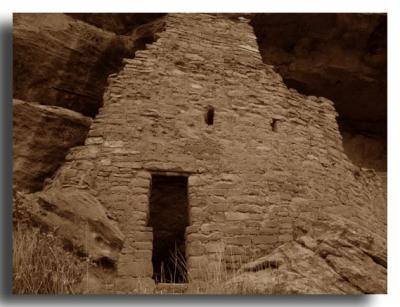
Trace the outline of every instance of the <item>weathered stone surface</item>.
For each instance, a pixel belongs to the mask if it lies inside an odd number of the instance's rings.
[[[13,97],[27,101],[23,106],[21,102],[14,106],[14,182],[17,189],[40,190],[44,179],[52,174],[62,162],[69,148],[82,144],[86,137],[89,126],[89,120],[82,117],[79,124],[79,115],[56,108],[35,107],[34,105],[46,105],[57,106],[76,111],[86,116],[95,116],[102,104],[103,94],[109,75],[120,70],[125,64],[123,58],[134,57],[137,50],[144,48],[146,43],[150,43],[156,39],[156,32],[161,31],[163,27],[162,14],[22,14],[14,14],[13,41]],[[98,138],[89,141],[97,144],[102,141]],[[29,107],[33,112],[26,111]]]
[[[266,63],[274,65],[287,84],[306,94],[326,97],[334,101],[339,113],[346,119],[363,120],[386,121],[386,51],[386,41],[387,23],[386,14],[299,14],[256,14],[252,18],[252,23],[259,43],[261,55]]]
[[[309,250],[294,242],[289,242],[275,250],[272,254],[246,266],[247,271],[254,269],[256,272],[247,272],[239,275],[227,283],[227,287],[233,289],[240,288],[249,293],[254,294],[322,294],[326,293],[335,294],[356,294],[360,293],[357,289],[348,284],[321,258]]]
[[[227,286],[249,289],[255,293],[286,294],[316,294],[329,293],[333,294],[386,293],[387,285],[386,253],[385,238],[378,236],[373,232],[357,225],[339,216],[331,216],[324,222],[309,221],[308,232],[295,240],[281,245],[268,255],[246,264],[241,269],[243,273],[228,282]]]
[[[63,162],[67,150],[71,147],[83,144],[91,123],[91,119],[73,111],[58,107],[52,106],[45,106],[34,103],[13,99],[13,180],[14,188],[18,190],[34,191],[42,189],[44,179],[54,172]]]
[[[108,263],[115,264],[123,244],[124,236],[114,221],[110,219],[107,212],[100,202],[88,192],[74,188],[66,188],[62,189],[52,189],[28,195],[25,201],[33,220],[40,226],[53,232],[64,240],[67,248],[71,248],[81,254],[88,255],[91,260],[100,263]]]
[[[101,105],[104,90],[109,75],[120,70],[123,65],[122,59],[133,57],[136,50],[144,48],[144,44],[152,42],[156,32],[162,29],[162,21],[158,22],[160,16],[156,14],[143,15],[137,14],[128,18],[125,14],[109,16],[102,14],[14,14],[13,43],[13,87],[14,98],[50,105],[55,105],[74,110],[89,116],[94,116]],[[147,22],[154,22],[145,27],[138,27]],[[90,21],[93,25],[89,24],[80,20]]]
[[[345,152],[353,162],[357,165],[382,171],[386,170],[387,82],[387,14],[340,14],[336,13],[322,14],[302,14],[253,14],[251,22],[256,34],[261,54],[265,63],[273,66],[282,77],[287,86],[307,95],[323,96],[332,100],[339,115],[338,120],[339,127],[342,133]],[[299,101],[291,101],[292,105]]]
[[[382,172],[386,171],[387,167],[387,142],[386,137],[377,137],[360,134],[355,133],[350,130],[345,130],[342,132],[343,138],[343,144],[345,152],[355,165],[358,165],[365,168],[374,169]]]
[[[153,268],[151,262],[147,261],[143,261],[139,262],[119,262],[118,265],[118,271],[117,271],[119,276],[143,277],[152,276],[153,272]]]
[[[116,279],[114,293],[119,294],[154,294],[155,287],[155,283],[153,279],[149,278],[139,278],[125,277],[121,277]],[[101,291],[93,291],[93,293],[101,293]]]
[[[166,15],[162,13],[65,13],[75,19],[81,20],[87,23],[95,26],[101,29],[108,31],[113,32],[120,35],[130,35],[137,32],[142,33],[146,31],[150,31],[149,27],[143,27],[143,25],[154,21]]]

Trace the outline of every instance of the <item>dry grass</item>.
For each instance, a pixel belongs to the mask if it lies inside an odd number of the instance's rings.
[[[93,293],[87,289],[83,290],[82,286],[88,277],[87,264],[62,248],[59,241],[51,235],[40,233],[36,228],[19,227],[15,226],[13,237],[13,294],[76,294]],[[244,272],[237,270],[232,270],[224,263],[225,256],[221,253],[217,260],[204,267],[201,276],[192,280],[190,274],[185,281],[189,287],[182,293],[178,286],[175,293],[173,286],[166,292],[146,288],[146,283],[141,286],[138,282],[138,289],[132,292],[138,294],[194,294],[205,295],[209,294],[220,295],[239,295],[272,294],[279,293],[278,289],[272,289],[267,293],[259,293],[247,283],[235,279]],[[186,265],[184,257],[177,252],[170,255],[176,264],[176,270],[184,270],[182,274],[186,277]],[[120,293],[114,284],[106,293]],[[164,277],[160,281],[168,280],[173,283],[174,276]],[[242,266],[239,258],[237,259],[238,267]],[[105,280],[105,276],[100,276],[100,280]],[[116,278],[114,273],[109,278]],[[112,284],[114,280],[108,280]]]
[[[89,263],[81,260],[76,256],[62,248],[60,240],[51,234],[41,233],[38,229],[31,226],[32,222],[25,204],[21,200],[23,196],[17,195],[14,200],[13,220],[14,224],[13,241],[13,294],[73,294],[96,293],[120,293],[122,289],[117,289],[115,282],[115,272],[106,272],[100,268],[94,269],[90,267],[93,274],[89,274]],[[202,268],[201,276],[192,277],[186,273],[186,264],[185,257],[176,249],[170,256],[175,264],[175,272],[166,272],[162,270],[161,282],[187,282],[188,288],[185,294],[216,294],[220,295],[237,294],[242,295],[261,294],[236,278],[243,272],[228,267],[224,259],[230,259],[234,258],[238,268],[243,264],[240,257],[237,258],[228,251],[220,254],[218,258],[209,263]],[[160,293],[157,289],[148,288],[146,281],[141,285],[139,277],[138,288],[131,293],[149,294]],[[100,282],[105,282],[108,286],[105,290],[101,285],[97,288],[88,289]],[[176,280],[177,276],[186,276],[185,280]],[[174,294],[174,287],[170,287],[168,294]],[[273,288],[270,294],[280,292]],[[182,290],[177,290],[176,294],[182,294]],[[93,281],[94,276],[99,281]]]
[[[38,229],[15,225],[13,233],[13,294],[78,294],[77,286],[82,279],[82,275],[85,271],[84,264],[78,259],[63,249],[58,241],[52,235],[40,233]]]
[[[188,288],[185,294],[210,295],[249,295],[270,294],[274,294],[278,293],[276,288],[271,289],[266,293],[261,293],[250,284],[252,283],[243,282],[243,274],[244,272],[239,269],[248,260],[244,262],[242,257],[237,255],[235,256],[226,249],[223,253],[216,254],[217,258],[202,268],[201,275],[193,279],[189,274],[184,282],[188,282]],[[186,266],[185,257],[179,253],[173,252],[175,253],[171,253],[171,257],[176,265],[176,269],[181,272],[182,275],[186,276]],[[226,258],[233,259],[238,269],[232,269],[225,261]],[[169,294],[181,294],[179,287],[178,286],[177,292],[169,292]],[[273,274],[279,274],[275,270],[267,269]],[[173,283],[174,279],[169,276],[168,280]],[[166,278],[161,278],[161,282],[168,279]],[[173,287],[170,288],[173,291]]]
[[[224,257],[221,254],[221,261],[204,269],[203,275],[199,279],[192,281],[192,284],[187,293],[187,294],[210,295],[273,295],[280,294],[281,290],[278,288],[278,284],[271,283],[271,287],[264,289],[256,287],[255,288],[254,279],[248,277],[251,275],[256,273],[252,272],[244,272],[239,269],[236,270],[228,269],[226,265],[223,261]],[[279,276],[279,271],[269,268],[267,268],[271,280],[277,280]]]
[[[236,278],[241,272],[238,270],[230,269],[224,260],[226,255],[225,253],[220,253],[217,260],[205,267],[200,278],[192,281],[193,284],[188,291],[192,294],[209,295],[236,295],[234,294],[243,295],[250,294],[250,289],[244,289],[240,283],[235,283],[229,282]],[[237,257],[238,267],[240,267],[242,262],[240,257]]]

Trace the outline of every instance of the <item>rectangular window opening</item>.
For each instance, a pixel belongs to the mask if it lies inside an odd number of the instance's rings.
[[[170,176],[154,174],[152,176],[150,203],[150,213],[149,226],[153,227],[153,250],[152,254],[153,274],[153,278],[156,283],[187,283],[186,253],[185,230],[189,224],[188,209],[188,176]]]
[[[271,126],[273,132],[278,132],[278,122],[280,122],[276,119],[272,119]]]
[[[214,115],[215,111],[213,107],[212,106],[208,106],[207,113],[206,112],[206,117],[205,117],[207,125],[214,125]]]

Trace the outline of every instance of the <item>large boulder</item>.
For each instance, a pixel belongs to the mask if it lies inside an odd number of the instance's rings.
[[[349,294],[376,293],[386,293],[387,281],[386,243],[385,238],[378,236],[371,231],[358,226],[351,222],[340,217],[329,217],[331,218],[322,222],[309,222],[307,226],[308,231],[295,239],[294,241],[283,244],[267,255],[244,265],[238,275],[227,282],[227,288],[236,289],[247,292],[259,294]]]
[[[62,163],[69,148],[75,146],[83,144],[91,123],[91,119],[73,111],[59,107],[40,105],[36,103],[26,102],[14,99],[13,104],[13,185],[17,190],[34,191],[40,190],[43,185],[44,179],[54,172]]]
[[[116,222],[109,216],[106,210],[100,202],[93,196],[89,192],[70,187],[61,189],[52,189],[32,194],[26,195],[24,200],[25,206],[29,212],[29,215],[34,224],[49,232],[55,233],[64,243],[64,247],[71,250],[80,255],[88,256],[91,261],[107,267],[114,267],[123,244],[124,236],[118,227]]]

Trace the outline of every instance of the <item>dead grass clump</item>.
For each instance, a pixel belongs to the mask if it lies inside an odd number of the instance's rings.
[[[77,286],[82,278],[82,273],[85,272],[84,263],[73,255],[63,249],[60,242],[51,234],[43,234],[38,229],[25,226],[15,225],[13,233],[13,294],[78,294]]]

